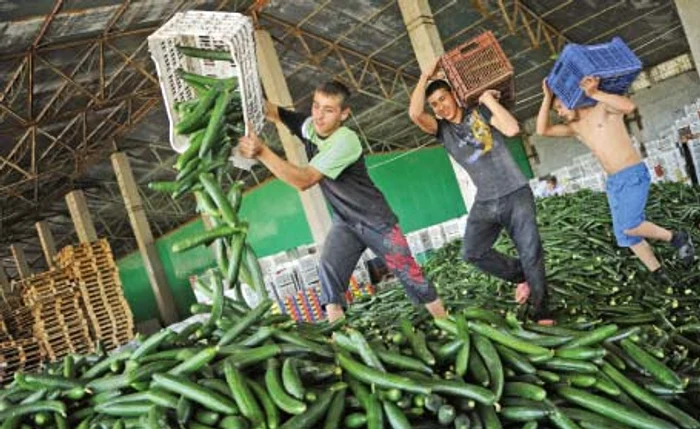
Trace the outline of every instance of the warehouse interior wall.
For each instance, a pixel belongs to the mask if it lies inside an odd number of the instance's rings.
[[[683,107],[700,98],[700,79],[696,71],[692,70],[666,80],[657,83],[648,88],[640,90],[631,96],[638,107],[642,122],[642,129],[638,133],[642,142],[657,139],[660,133],[673,125],[677,119],[684,116]],[[531,135],[530,140],[536,148],[540,162],[532,167],[537,176],[543,176],[557,169],[571,164],[573,158],[590,152],[584,145],[574,138],[548,138],[535,135],[535,126],[536,118],[531,118],[524,123],[524,130]]]
[[[366,161],[370,175],[377,185],[383,192],[399,218],[402,229],[406,233],[421,229],[464,215],[466,211],[455,176],[446,152],[442,146],[432,146],[417,150],[401,151],[367,156]],[[294,189],[274,178],[246,192],[243,198],[240,215],[250,226],[249,241],[260,258],[311,243],[313,239],[304,214],[298,194]],[[181,318],[189,314],[189,306],[196,301],[190,285],[190,277],[214,266],[215,262],[212,251],[202,246],[182,253],[174,253],[170,250],[175,242],[206,231],[202,219],[198,218],[157,239],[156,245]],[[138,323],[158,316],[157,306],[140,254],[135,252],[119,260],[118,265],[125,296]],[[507,140],[507,146],[527,177],[533,177],[520,137]]]

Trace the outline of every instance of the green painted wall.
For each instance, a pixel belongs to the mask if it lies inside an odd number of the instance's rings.
[[[240,217],[250,223],[248,239],[255,251],[260,257],[265,256],[313,242],[312,235],[304,214],[299,195],[292,187],[279,180],[271,180],[245,194],[241,205]]]
[[[463,215],[466,211],[447,153],[442,147],[436,146],[415,151],[398,152],[367,156],[367,164],[371,177],[383,192],[399,218],[403,230],[407,233]],[[257,254],[262,257],[311,243],[312,239],[297,192],[291,187],[278,180],[271,180],[245,194],[242,202],[241,217],[249,222],[250,228],[249,240]],[[189,277],[213,266],[215,261],[209,249],[201,247],[176,255],[170,251],[171,245],[181,239],[204,231],[202,219],[196,219],[156,240],[156,245],[180,315],[184,317],[189,314],[189,307],[195,300],[189,284]],[[157,306],[139,253],[135,252],[119,260],[118,264],[125,295],[137,322],[153,318],[157,313]],[[528,177],[532,177],[521,139],[509,139],[507,143],[516,160]]]
[[[466,211],[454,173],[446,151],[441,147],[432,147],[416,151],[398,152],[368,156],[367,163],[370,175],[379,188],[383,191],[390,205],[399,218],[402,230],[406,233],[434,225],[441,222],[464,215]]]
[[[521,135],[513,138],[506,138],[506,144],[512,155],[524,174],[528,179],[532,179],[534,175],[527,157]]]
[[[204,232],[204,226],[201,219],[196,219],[161,237],[156,240],[156,248],[164,269],[180,317],[189,315],[189,306],[196,301],[189,282],[190,276],[201,272],[216,265],[211,251],[207,248],[201,246],[182,253],[171,253],[172,244],[184,238]],[[134,252],[118,261],[119,272],[126,298],[137,322],[145,321],[158,315],[157,306],[140,253]]]

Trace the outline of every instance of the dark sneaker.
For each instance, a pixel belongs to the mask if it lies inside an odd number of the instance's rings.
[[[551,326],[557,324],[553,317],[549,309],[545,299],[543,303],[537,308],[531,307],[531,319],[540,325],[544,325]]]
[[[653,282],[660,286],[673,286],[674,284],[673,282],[668,276],[663,269],[664,268],[660,268],[655,271],[651,273],[652,275]]]
[[[686,231],[680,231],[674,234],[671,243],[677,250],[678,257],[685,266],[690,266],[694,260],[695,254],[695,250],[694,245],[690,236]]]

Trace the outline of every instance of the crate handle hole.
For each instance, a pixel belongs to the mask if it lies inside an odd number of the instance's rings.
[[[562,65],[563,67],[563,62],[561,62],[555,67],[554,74],[555,75],[557,75],[561,69]]]

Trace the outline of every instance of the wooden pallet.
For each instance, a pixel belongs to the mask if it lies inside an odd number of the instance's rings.
[[[91,243],[85,243],[73,246],[67,246],[62,249],[61,250],[56,257],[57,265],[61,267],[69,267],[88,259],[101,258],[108,256],[112,263],[114,265],[112,252],[107,240],[102,239]]]
[[[54,331],[40,333],[39,337],[47,353],[50,360],[54,361],[61,358],[70,353],[87,353],[94,350],[94,342],[90,335],[87,323],[78,327],[72,327],[69,329],[58,329]]]
[[[26,307],[20,307],[13,310],[9,313],[5,315],[4,320],[9,334],[15,339],[21,339],[31,337],[34,318],[30,308]]]
[[[51,270],[51,271],[37,275],[23,281],[21,291],[24,302],[28,306],[32,306],[44,300],[53,300],[54,295],[60,295],[68,293],[75,292],[77,285],[67,270]]]
[[[45,357],[45,352],[40,342],[33,338],[13,341],[8,341],[0,343],[0,383],[4,383],[10,381],[13,377],[15,372],[20,371],[32,371],[41,367]]]

